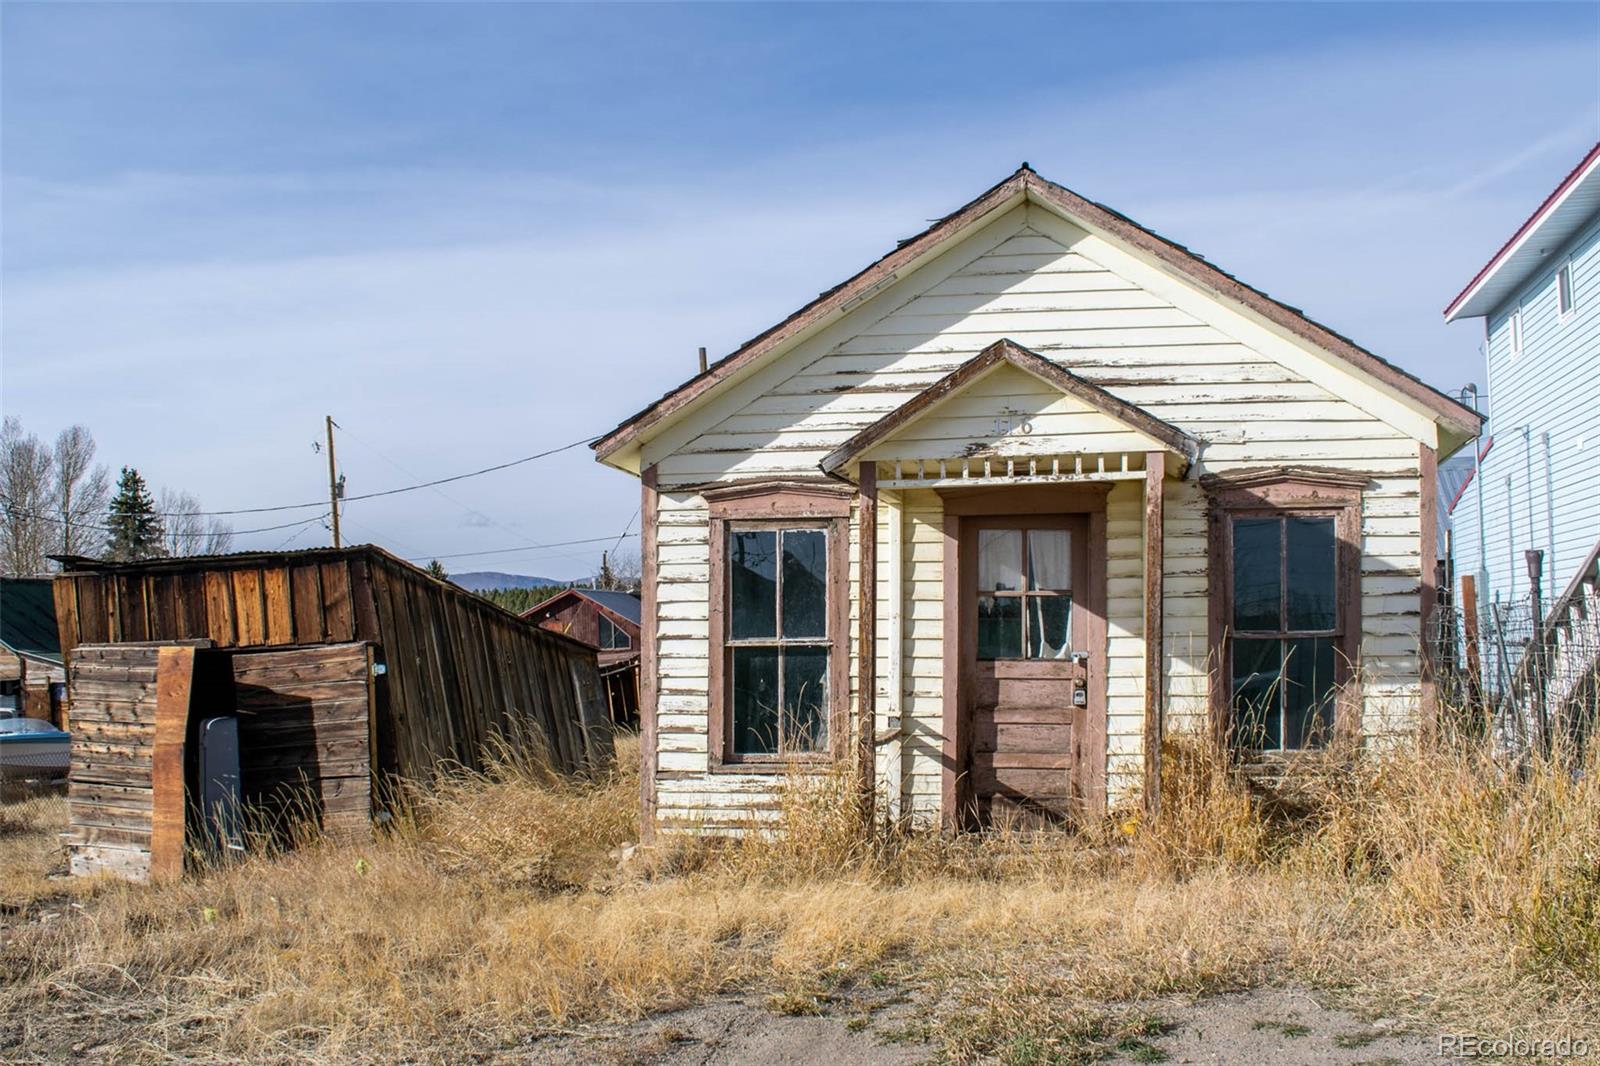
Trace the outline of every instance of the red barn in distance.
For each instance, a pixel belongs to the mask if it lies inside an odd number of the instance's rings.
[[[615,724],[638,727],[641,600],[634,594],[612,590],[568,588],[522,613],[522,617],[541,626],[596,647],[598,665],[605,687],[612,720]]]

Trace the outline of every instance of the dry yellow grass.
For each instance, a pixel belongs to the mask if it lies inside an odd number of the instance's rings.
[[[260,855],[177,884],[149,887],[103,884],[83,893],[84,909],[39,922],[40,871],[58,861],[45,833],[7,832],[0,854],[36,871],[0,880],[0,897],[15,911],[0,934],[0,1016],[37,1018],[19,1039],[47,1050],[100,1050],[123,1061],[239,1055],[256,1060],[452,1060],[463,1047],[512,1047],[539,1029],[635,1017],[736,987],[776,992],[779,1009],[803,1010],[853,983],[915,988],[931,1004],[919,1031],[958,1062],[994,1055],[1071,1059],[1143,1024],[1137,1004],[1168,993],[1200,994],[1281,981],[1320,987],[1387,1015],[1499,1034],[1517,1025],[1594,1037],[1599,1027],[1600,777],[1542,765],[1510,777],[1479,753],[1417,746],[1325,771],[1291,809],[1266,806],[1201,750],[1178,742],[1170,753],[1167,804],[1154,822],[1118,817],[1088,831],[953,838],[886,827],[869,837],[854,829],[853,785],[844,775],[790,788],[782,836],[751,834],[737,841],[673,840],[618,868],[615,849],[635,838],[636,777],[624,770],[601,784],[573,785],[517,763],[430,790],[392,832],[365,846],[319,843],[279,856]]]

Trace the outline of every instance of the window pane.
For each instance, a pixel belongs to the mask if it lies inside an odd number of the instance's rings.
[[[1333,724],[1335,689],[1335,646],[1332,638],[1305,638],[1286,642],[1284,713],[1285,748],[1322,747],[1328,742]]]
[[[1558,312],[1564,315],[1572,308],[1572,292],[1570,266],[1564,265],[1558,271],[1556,276],[1558,304]]]
[[[1280,520],[1276,518],[1261,519],[1238,519],[1233,522],[1234,609],[1233,626],[1238,631],[1276,631],[1280,629]]]
[[[1030,530],[1028,536],[1029,588],[1056,591],[1071,591],[1070,554],[1070,532],[1063,530]]]
[[[980,592],[1015,591],[1021,589],[1022,564],[1022,536],[1020,530],[980,530],[978,534],[978,588]]]
[[[1070,653],[1071,596],[1027,596],[1026,600],[1029,612],[1027,657],[1038,659],[1066,659]]]
[[[784,651],[784,751],[789,752],[825,752],[828,744],[827,671],[829,651],[826,647],[790,647]]]
[[[1019,657],[1022,653],[1022,605],[1020,597],[978,596],[977,659],[984,660]]]
[[[1287,630],[1333,630],[1336,625],[1335,603],[1336,545],[1335,520],[1331,517],[1297,517],[1287,519]]]
[[[1232,640],[1232,702],[1237,742],[1243,749],[1272,750],[1280,748],[1280,663],[1281,641],[1274,639],[1236,639]]]
[[[776,574],[777,534],[771,531],[737,530],[729,532],[727,559],[729,587],[729,630],[732,640],[776,636]]]
[[[826,631],[826,535],[823,530],[785,530],[782,535],[782,635],[788,639],[824,636]]]
[[[737,754],[775,754],[778,750],[778,650],[774,647],[741,647],[732,649],[732,733],[733,751]]]

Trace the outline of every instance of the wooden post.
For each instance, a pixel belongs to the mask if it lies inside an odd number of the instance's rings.
[[[1467,680],[1467,695],[1475,729],[1487,729],[1488,718],[1483,700],[1481,653],[1479,643],[1479,624],[1477,610],[1477,595],[1475,577],[1470,574],[1461,577],[1461,596]]]
[[[657,549],[659,510],[656,467],[652,465],[641,472],[641,604],[639,686],[640,783],[641,805],[640,840],[646,843],[654,838],[657,801],[656,795],[658,686],[656,641],[658,604],[657,589],[658,572]],[[721,589],[713,587],[709,593],[713,603],[723,594]],[[719,648],[711,650],[713,655],[721,653]],[[712,737],[709,742],[715,745],[718,739]]]
[[[1528,661],[1529,691],[1541,753],[1547,756],[1552,752],[1551,733],[1546,695],[1545,658],[1545,638],[1542,607],[1542,575],[1543,551],[1531,548],[1524,553],[1530,584],[1531,635],[1527,653]]]
[[[1438,501],[1437,476],[1437,456],[1434,448],[1422,443],[1419,447],[1420,602],[1420,630],[1419,637],[1422,728],[1436,730],[1440,726],[1436,671],[1432,653],[1434,618],[1438,605],[1438,578],[1437,571],[1438,537],[1437,511]]]
[[[186,787],[185,756],[195,653],[193,646],[166,646],[159,649],[157,658],[155,727],[152,754],[152,825],[150,863],[151,881],[180,878],[183,874],[186,845],[185,831],[188,800]]]
[[[331,525],[333,547],[338,548],[342,546],[341,541],[339,510],[340,491],[337,479],[337,472],[335,459],[334,422],[330,414],[326,418],[326,426],[330,489]]]
[[[859,700],[858,753],[863,825],[870,829],[874,819],[876,730],[876,628],[877,554],[877,507],[876,462],[862,461],[859,469],[858,556],[858,678]]]
[[[1144,764],[1143,785],[1146,811],[1153,816],[1160,808],[1162,743],[1164,734],[1164,491],[1165,453],[1153,451],[1146,454],[1146,474],[1144,486],[1144,629],[1145,650],[1144,705]]]
[[[892,721],[893,739],[890,744],[888,781],[889,817],[893,821],[901,816],[903,807],[904,665],[904,493],[895,493],[881,503],[886,506],[886,537],[889,555],[885,562],[889,598],[886,625],[888,676],[885,680],[888,697],[887,712]]]

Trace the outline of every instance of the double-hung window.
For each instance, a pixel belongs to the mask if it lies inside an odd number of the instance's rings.
[[[711,514],[710,702],[713,767],[726,764],[748,770],[780,766],[788,761],[825,759],[840,752],[848,692],[847,533],[850,498],[828,487],[758,488],[707,493]]]
[[[1237,743],[1246,750],[1277,751],[1323,746],[1332,733],[1336,687],[1336,655],[1342,633],[1338,608],[1336,516],[1330,513],[1233,515],[1231,525],[1233,603],[1229,644],[1232,722]]]
[[[1360,708],[1355,676],[1360,634],[1360,521],[1362,476],[1294,468],[1207,479],[1211,510],[1211,586],[1212,708],[1216,732],[1242,752],[1284,752],[1324,746],[1337,735],[1358,735]]]
[[[774,756],[827,752],[829,741],[828,684],[830,648],[827,620],[827,537],[825,529],[803,527],[733,528],[727,532],[727,607],[728,705],[731,717],[731,754],[738,756]]]

